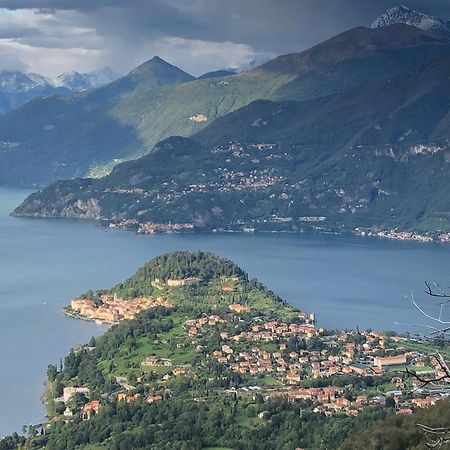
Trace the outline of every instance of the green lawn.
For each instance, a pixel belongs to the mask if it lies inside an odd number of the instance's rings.
[[[399,347],[403,347],[407,350],[414,350],[429,355],[434,353],[439,350],[442,355],[448,359],[450,359],[450,347],[443,349],[437,349],[431,342],[412,342],[408,341],[406,342],[396,343],[392,346],[395,348]]]
[[[408,369],[412,371],[420,372],[433,371],[434,373],[434,369],[431,367],[427,366],[421,367],[423,366],[407,366]]]
[[[136,346],[130,353],[126,347],[120,348],[112,361],[114,365],[114,375],[128,377],[132,372],[153,371],[160,373],[170,372],[174,366],[186,364],[190,363],[197,353],[195,349],[191,347],[184,347],[178,348],[176,344],[185,344],[185,338],[186,334],[182,325],[188,317],[174,314],[164,320],[173,319],[174,327],[167,332],[157,334],[160,344],[154,344],[149,341],[148,337],[141,337],[136,340]],[[172,360],[172,367],[150,367],[146,368],[141,366],[143,360],[149,355],[154,355],[162,358],[166,358]],[[111,360],[100,362],[100,366],[106,374]]]
[[[262,385],[267,386],[271,386],[280,387],[284,386],[283,383],[273,376],[267,375],[269,376],[264,376],[260,382]]]

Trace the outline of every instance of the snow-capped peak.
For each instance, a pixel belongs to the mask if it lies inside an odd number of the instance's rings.
[[[27,73],[26,76],[33,81],[36,85],[43,86],[52,86],[52,81],[48,78],[39,74],[35,73]]]
[[[86,73],[81,73],[73,71],[64,73],[60,75],[53,80],[53,84],[59,87],[63,87],[76,92],[98,87],[102,86],[116,80],[119,76],[106,66],[101,69]]]
[[[24,73],[17,71],[12,71],[4,70],[0,72],[0,85],[1,89],[8,93],[16,94],[17,93],[24,93],[37,88],[51,88],[52,84],[50,80],[38,74],[32,73]]]
[[[404,24],[414,26],[425,31],[437,32],[441,33],[450,34],[450,23],[439,18],[415,11],[403,5],[402,5],[388,9],[382,14],[371,24],[371,28],[379,28],[401,23]]]

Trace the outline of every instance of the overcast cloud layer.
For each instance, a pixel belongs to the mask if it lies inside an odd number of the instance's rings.
[[[64,71],[88,71],[107,65],[120,73],[125,73],[156,54],[196,76],[220,68],[242,66],[253,60],[259,61],[279,54],[300,51],[355,26],[370,24],[373,19],[387,8],[396,5],[395,1],[375,0],[0,0],[0,69],[13,69],[36,72],[52,77]],[[412,0],[403,3],[414,9],[450,20],[450,0]]]

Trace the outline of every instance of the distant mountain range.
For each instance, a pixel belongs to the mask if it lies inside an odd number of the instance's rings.
[[[28,101],[38,97],[42,97],[57,94],[65,94],[76,93],[104,86],[120,78],[120,76],[108,67],[104,67],[100,69],[86,73],[82,73],[74,71],[62,73],[53,79],[34,73],[25,73],[17,71],[0,71],[0,114],[3,114],[21,106]],[[232,69],[222,69],[206,73],[197,79],[203,79],[224,77],[237,74],[238,70]]]
[[[65,88],[55,87],[50,80],[40,75],[31,73],[27,74],[15,71],[0,71],[0,114],[8,112],[20,106],[30,100],[37,97],[41,97],[57,93],[65,93],[70,92]]]
[[[39,97],[43,97],[55,94],[64,94],[77,93],[104,86],[120,78],[120,76],[108,67],[103,68],[86,73],[82,73],[74,71],[62,73],[53,79],[34,73],[25,73],[18,71],[0,71],[0,114],[3,114],[19,107],[30,100]],[[203,79],[224,77],[237,74],[238,69],[222,69],[206,73],[197,79]]]
[[[115,80],[120,77],[110,69],[106,67],[105,68],[87,73],[83,73],[73,72],[61,74],[53,80],[38,74],[32,73],[24,73],[17,71],[0,71],[0,114],[8,112],[37,97],[43,97],[55,94],[60,94],[78,92],[102,86]]]
[[[51,83],[56,87],[63,87],[73,92],[78,92],[103,86],[116,80],[121,77],[108,67],[103,67],[101,69],[86,73],[73,72],[66,72],[56,77]]]
[[[411,25],[397,23],[373,28],[360,27],[343,33],[304,52],[280,56],[252,70],[238,74],[197,80],[159,58],[154,58],[117,81],[95,91],[36,100],[0,119],[0,176],[5,183],[26,185],[47,183],[56,179],[83,176],[100,168],[108,170],[117,165],[109,176],[96,180],[91,178],[58,182],[27,199],[16,211],[17,215],[92,218],[121,223],[166,222],[189,222],[201,229],[225,229],[353,231],[356,227],[375,229],[397,228],[433,233],[450,232],[449,186],[450,166],[450,39],[443,33],[428,32]]]

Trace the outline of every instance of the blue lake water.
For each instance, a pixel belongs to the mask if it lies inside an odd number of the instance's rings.
[[[104,230],[91,223],[56,220],[11,218],[8,214],[28,193],[20,190],[0,189],[0,436],[19,429],[24,425],[44,420],[45,409],[39,400],[44,388],[46,368],[49,363],[58,363],[72,346],[86,342],[93,335],[101,334],[106,328],[94,324],[66,318],[60,310],[73,297],[91,288],[106,288],[129,276],[142,264],[156,255],[175,250],[208,250],[231,259],[291,303],[318,316],[319,325],[330,328],[349,328],[400,329],[393,322],[415,323],[421,320],[420,316],[403,297],[413,290],[424,303],[432,301],[422,294],[424,280],[434,280],[450,286],[450,246],[331,235],[216,234],[139,236],[129,232]]]

